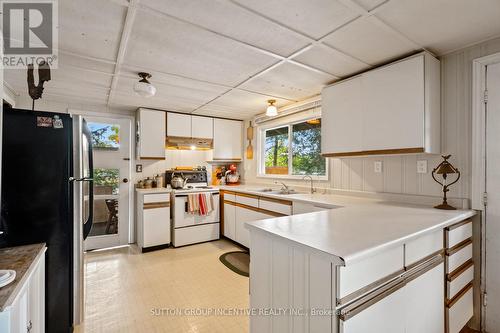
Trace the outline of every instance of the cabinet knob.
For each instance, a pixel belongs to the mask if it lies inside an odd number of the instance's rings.
[[[124,182],[122,183],[128,183],[129,180],[126,178],[125,177],[122,181]]]

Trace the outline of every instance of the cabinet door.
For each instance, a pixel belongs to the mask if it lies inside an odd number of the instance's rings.
[[[387,296],[381,300],[363,310],[352,317],[344,321],[340,320],[340,333],[365,333],[369,332],[378,333],[405,333],[405,315],[406,293],[406,288],[404,287]],[[428,320],[418,314],[414,314],[419,320]]]
[[[442,333],[444,330],[444,314],[443,307],[445,302],[443,293],[444,287],[444,264],[440,264],[416,279],[408,283],[406,287],[407,291],[406,320],[406,333],[419,333],[423,332],[430,333]]]
[[[375,150],[413,148],[424,148],[424,106],[425,102],[424,83],[424,59],[422,55],[376,70],[368,72],[362,75],[362,93],[364,102],[363,135],[363,151]],[[345,126],[344,118],[338,126]]]
[[[139,109],[139,116],[140,129],[139,138],[139,158],[165,159],[165,138],[166,137],[165,120],[166,113],[162,111]]]
[[[236,241],[235,236],[235,211],[236,207],[233,205],[226,203],[224,203],[224,236],[235,241]]]
[[[144,215],[143,219],[144,223],[143,227],[144,229],[144,246],[147,247],[159,245],[170,244],[170,207],[165,207],[163,208],[158,208],[144,209]]]
[[[322,124],[321,137],[322,153],[334,153],[357,152],[362,150],[362,142],[363,110],[361,90],[361,77],[356,77],[347,81],[327,87],[322,92]]]
[[[17,300],[13,304],[11,309],[10,324],[11,329],[10,332],[27,332],[28,330],[29,319],[28,316],[28,288],[24,288],[19,295]]]
[[[222,119],[214,119],[214,140],[213,159],[241,159],[242,155],[242,122],[238,121]]]
[[[213,118],[197,116],[193,116],[191,117],[192,131],[192,137],[196,138],[211,139],[213,138]]]
[[[245,222],[251,221],[258,220],[258,213],[252,210],[240,207],[236,207],[235,212],[235,240],[239,243],[246,247],[250,248],[250,235],[249,230],[245,226]]]
[[[167,136],[178,137],[191,137],[191,115],[186,114],[182,114],[167,112]]]
[[[29,285],[28,296],[28,327],[31,327],[30,333],[39,333],[44,332],[45,326],[45,310],[45,282],[44,284],[45,276],[45,263],[43,258],[36,268],[33,274],[30,279]]]

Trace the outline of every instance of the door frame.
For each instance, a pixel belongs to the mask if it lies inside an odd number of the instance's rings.
[[[124,114],[108,112],[86,111],[87,110],[69,109],[66,111],[70,114],[81,115],[85,117],[90,117],[95,118],[97,117],[108,118],[127,119],[131,121],[129,152],[130,160],[129,191],[129,214],[128,237],[128,243],[130,244],[135,243],[136,239],[135,216],[135,193],[133,185],[135,181],[134,165],[133,164],[136,159],[136,151],[135,147],[136,143],[135,138],[135,116],[133,115]]]
[[[486,207],[485,203],[486,183],[486,160],[487,156],[486,145],[486,128],[487,94],[485,97],[487,74],[487,66],[500,63],[500,52],[475,59],[472,61],[472,150],[471,199],[472,209],[480,211],[482,216],[481,231],[481,288],[481,327],[484,328],[486,320],[485,315],[486,314],[484,297],[486,281]]]

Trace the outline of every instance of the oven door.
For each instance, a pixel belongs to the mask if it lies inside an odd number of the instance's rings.
[[[177,228],[190,226],[209,223],[218,223],[220,220],[219,195],[218,191],[212,194],[213,198],[213,206],[214,210],[210,214],[202,216],[196,214],[192,214],[188,212],[188,194],[181,194],[175,195],[174,214],[174,228]]]

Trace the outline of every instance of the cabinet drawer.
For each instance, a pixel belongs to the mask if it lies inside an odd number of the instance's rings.
[[[420,237],[405,244],[405,266],[407,267],[439,251],[443,251],[443,233],[441,229],[439,231]]]
[[[236,202],[236,194],[233,192],[228,192],[224,191],[222,192],[223,194],[224,200],[235,202]]]
[[[144,203],[150,203],[165,202],[169,202],[170,200],[170,194],[168,193],[162,193],[158,194],[145,194],[144,197]]]
[[[465,221],[460,223],[453,226],[448,227],[445,229],[445,233],[446,247],[451,248],[456,245],[463,241],[472,237],[472,221]]]
[[[453,248],[447,250],[446,257],[446,273],[449,274],[465,263],[472,258],[472,241],[473,240],[469,239]]]
[[[448,304],[446,311],[447,323],[447,333],[459,333],[462,329],[473,316],[473,291],[472,284],[468,284],[462,291],[461,295],[457,295],[455,300]]]
[[[259,200],[257,196],[254,196],[249,194],[237,193],[236,196],[235,201],[238,203],[254,207],[258,208],[259,206]]]
[[[288,201],[281,200],[261,197],[259,200],[259,208],[274,212],[275,212],[286,215],[291,215],[292,213],[292,203]]]
[[[343,304],[365,293],[402,273],[404,270],[404,250],[402,245],[398,247],[388,250],[345,267],[339,267],[337,273],[337,304]]]
[[[473,281],[474,277],[474,266],[472,260],[470,260],[456,270],[453,274],[449,274],[447,277],[447,299],[450,300],[454,297],[466,286]]]

